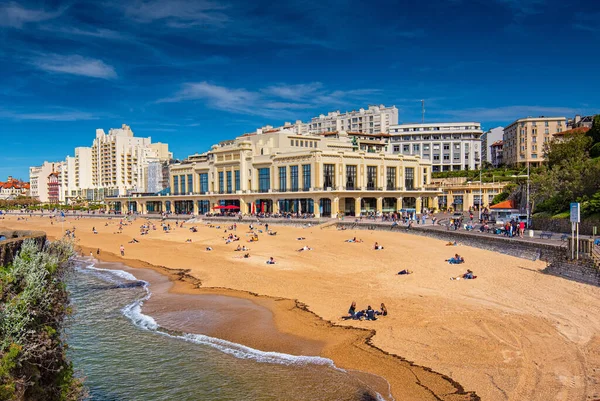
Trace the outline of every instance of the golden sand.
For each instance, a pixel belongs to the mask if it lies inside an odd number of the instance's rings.
[[[119,220],[90,219],[70,220],[64,223],[65,229],[75,226],[79,246],[101,248],[101,258],[119,260],[132,267],[164,266],[173,269],[189,269],[190,280],[171,291],[196,291],[200,282],[203,291],[246,297],[271,309],[278,331],[323,344],[321,354],[334,360],[337,366],[381,375],[390,382],[397,400],[435,399],[432,393],[443,400],[468,399],[451,381],[421,366],[427,367],[461,384],[466,391],[474,391],[484,400],[586,400],[600,397],[600,300],[600,288],[570,281],[541,273],[546,264],[464,246],[446,246],[444,241],[395,232],[338,230],[333,227],[322,229],[317,226],[304,229],[271,225],[277,236],[260,235],[257,243],[248,243],[247,224],[239,225],[236,233],[242,240],[225,245],[224,223],[219,230],[197,223],[198,233],[191,233],[187,224],[166,234],[159,228],[146,236],[139,236],[140,219],[125,227],[123,234],[115,234]],[[360,309],[385,303],[391,314],[376,321],[344,321],[340,319],[354,299]],[[50,224],[50,219],[35,217],[20,222],[12,216],[0,221],[0,227],[14,229],[42,229],[52,236],[61,235],[61,223]],[[468,268],[475,272],[477,279],[453,281],[449,278],[462,273]],[[466,260],[465,265],[449,265],[443,261],[455,253],[461,254]],[[247,338],[248,345],[269,351],[269,341]],[[249,260],[233,250],[238,244],[251,247]],[[415,271],[412,275],[400,276],[395,273],[406,268]],[[363,238],[364,243],[346,243],[346,238]],[[122,243],[125,247],[125,257],[116,256]],[[385,250],[373,251],[375,241],[384,246]],[[274,266],[264,262],[272,255],[277,262]],[[303,245],[311,247],[312,251],[296,252]],[[347,330],[343,327],[353,327],[367,330]],[[141,243],[127,243],[134,237]]]

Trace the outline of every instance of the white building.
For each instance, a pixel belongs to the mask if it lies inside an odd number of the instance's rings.
[[[49,162],[45,161],[41,166],[30,167],[30,193],[32,197],[38,198],[40,202],[45,203],[50,201],[49,180],[50,175],[54,173],[59,173],[63,168],[64,162]]]
[[[396,154],[417,155],[427,160],[431,160],[433,172],[473,169],[479,169],[481,162],[481,137],[483,133],[480,122],[457,122],[455,123],[444,123],[404,124],[390,126],[389,132],[390,136],[390,144],[387,151]]]
[[[499,126],[490,130],[486,132],[481,136],[482,142],[482,163],[492,163],[491,145],[499,141],[503,141],[504,127]]]
[[[357,111],[342,113],[338,111],[330,112],[326,115],[322,115],[312,118],[308,125],[308,131],[312,134],[318,134],[328,132],[339,132],[341,131],[367,133],[388,133],[390,126],[398,124],[398,110],[395,106],[387,107],[383,105],[377,106],[370,105],[367,109],[362,108]]]

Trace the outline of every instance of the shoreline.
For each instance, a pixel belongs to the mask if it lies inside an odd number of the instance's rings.
[[[167,234],[159,228],[140,237],[140,227],[147,220],[123,221],[123,230],[118,230],[119,219],[71,219],[52,225],[50,219],[36,217],[18,221],[8,216],[0,225],[14,229],[40,229],[55,237],[62,236],[63,230],[76,227],[78,244],[100,249],[107,256],[112,253],[117,261],[127,265],[134,259],[150,265],[175,269],[173,280],[191,280],[191,285],[248,298],[257,293],[266,296],[252,298],[255,303],[264,302],[284,312],[272,314],[278,331],[317,340],[329,333],[350,335],[346,327],[354,327],[362,332],[363,340],[327,347],[320,356],[333,355],[337,366],[358,366],[359,370],[373,372],[391,380],[395,398],[416,399],[413,393],[398,395],[408,385],[428,399],[436,399],[420,383],[434,390],[443,387],[437,394],[455,393],[456,388],[432,373],[415,376],[408,363],[397,362],[400,358],[384,357],[366,342],[384,351],[449,378],[482,399],[544,401],[551,398],[582,400],[600,397],[600,289],[543,273],[546,264],[469,246],[448,247],[446,241],[408,233],[311,227],[298,228],[270,224],[279,235],[258,234],[261,241],[251,243],[247,225],[238,224],[239,245],[251,246],[251,258],[247,259],[235,251],[236,243],[224,243],[229,227],[198,223],[173,226]],[[391,314],[374,322],[341,320],[352,300],[358,301],[359,309],[384,302]],[[449,281],[467,268],[474,269],[478,280]],[[464,256],[467,265],[449,265],[444,260],[456,252]],[[416,273],[400,277],[395,273],[407,267]],[[374,251],[372,245],[377,241],[386,247],[384,251]],[[347,238],[362,238],[364,243],[347,243]],[[313,248],[313,252],[296,252],[303,245]],[[272,255],[277,259],[277,265],[264,264]],[[125,257],[118,256],[120,243],[125,246]],[[400,366],[406,366],[399,376],[393,372]],[[303,304],[315,317],[301,310]],[[133,237],[139,238],[137,243],[128,243]],[[453,395],[452,399],[462,399],[466,396]],[[365,354],[366,362],[356,357]]]
[[[211,294],[247,300],[267,309],[274,314],[276,322],[286,321],[285,313],[296,318],[298,313],[305,315],[302,323],[329,332],[319,334],[320,337],[338,337],[338,344],[325,344],[320,355],[314,355],[332,360],[338,368],[381,377],[389,384],[393,398],[399,400],[408,398],[414,399],[459,400],[477,401],[481,399],[474,392],[466,391],[462,385],[447,376],[379,348],[371,341],[376,333],[375,329],[360,328],[338,325],[319,316],[306,305],[296,299],[277,298],[250,292],[221,287],[202,287],[201,280],[189,274],[189,269],[178,269],[153,265],[144,261],[133,259],[124,260],[114,253],[103,251],[93,257],[103,262],[118,263],[135,270],[140,269],[148,269],[164,276],[170,281],[170,288],[166,291],[172,294],[189,294],[204,295]],[[420,396],[411,391],[407,394],[398,391],[399,380],[396,376],[397,370],[410,370],[417,379],[416,384],[427,392]],[[421,376],[433,375],[446,382],[450,388],[446,388],[439,394],[421,382]],[[312,355],[296,355],[288,349],[261,349],[266,343],[256,336],[248,338],[251,342],[239,344],[267,352],[282,352],[297,356],[314,356]],[[392,367],[391,371],[383,373],[363,369],[361,365],[370,358],[376,360],[387,368]],[[355,352],[361,352],[353,357],[349,355],[335,355],[342,347],[351,349]],[[85,246],[76,246],[83,257],[95,250]],[[237,338],[224,332],[219,338],[237,343]],[[299,334],[292,334],[306,341],[314,341],[314,337],[310,337]],[[435,377],[424,377],[423,382],[435,381]],[[151,312],[146,312],[146,302],[141,310],[154,318]],[[409,365],[393,368],[394,363]],[[334,336],[329,330],[337,330]],[[160,325],[168,330],[174,328]],[[290,334],[289,330],[285,330],[284,334]],[[448,391],[451,387],[455,391]]]

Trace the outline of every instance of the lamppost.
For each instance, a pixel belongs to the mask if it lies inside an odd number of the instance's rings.
[[[483,199],[482,194],[482,169],[480,165],[480,196],[478,208],[479,210],[479,219],[481,222],[482,214],[482,208],[483,204],[482,199]]]

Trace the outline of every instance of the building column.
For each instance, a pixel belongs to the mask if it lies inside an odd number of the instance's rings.
[[[247,214],[249,213],[248,208],[247,202],[242,198],[239,199],[240,208],[240,212],[243,214]]]
[[[273,213],[279,213],[280,208],[279,207],[279,199],[272,199],[273,205]]]
[[[333,198],[331,208],[331,217],[335,217],[339,215],[339,196],[338,198],[337,196]]]
[[[196,217],[199,213],[198,201],[197,200],[193,200],[193,212]]]
[[[320,212],[320,203],[319,198],[313,198],[313,202],[314,208],[313,206],[315,218],[319,218],[321,217]]]
[[[162,213],[166,212],[166,201],[161,201],[161,213]]]
[[[359,217],[361,214],[361,197],[356,197],[355,200],[355,217]]]
[[[400,211],[398,210],[402,209],[403,203],[403,197],[401,196],[397,198],[396,211]]]
[[[143,213],[143,208],[142,203],[136,200],[135,202],[136,206],[136,209],[137,213]]]
[[[421,196],[417,196],[419,197],[416,197],[416,203],[415,207],[416,211],[416,214],[420,214],[422,211],[422,200]]]
[[[378,197],[376,200],[376,212],[381,214],[382,212],[383,214],[382,208],[383,210],[383,197]]]
[[[439,204],[439,200],[438,196],[434,196],[432,199],[432,205],[430,205],[430,208],[435,208],[438,212],[440,209]]]

